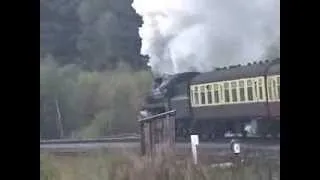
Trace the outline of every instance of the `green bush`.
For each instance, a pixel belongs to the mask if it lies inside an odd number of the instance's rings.
[[[147,71],[133,71],[125,64],[120,64],[118,69],[112,71],[96,72],[85,71],[71,65],[60,67],[55,64],[53,60],[49,59],[41,62],[40,69],[40,128],[40,133],[42,138],[61,138],[61,133],[65,137],[97,137],[107,135],[122,133],[133,133],[137,131],[137,124],[136,115],[144,96],[150,88],[151,84],[151,74]],[[57,118],[59,113],[61,118]],[[59,120],[63,121],[59,125]]]

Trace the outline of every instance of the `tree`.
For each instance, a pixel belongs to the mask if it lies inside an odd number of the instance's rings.
[[[60,0],[52,1],[44,0],[40,2],[40,46],[41,55],[50,53],[54,56],[59,65],[73,64],[77,64],[88,70],[95,70],[114,69],[119,61],[125,61],[135,69],[140,69],[147,68],[147,57],[141,56],[140,54],[141,40],[138,33],[138,28],[142,25],[142,20],[140,16],[136,14],[134,10],[131,6],[132,0]]]
[[[76,47],[76,43],[77,37],[80,32],[80,23],[79,18],[77,14],[77,7],[80,1],[78,0],[57,0],[53,1],[45,0],[41,0],[40,3],[40,50],[42,54],[51,54],[55,57],[57,62],[62,65],[75,63],[77,59],[79,53]]]
[[[135,69],[145,68],[147,63],[146,58],[140,55],[141,40],[138,33],[138,28],[142,23],[141,17],[137,15],[131,6],[132,0],[97,0],[87,1],[83,0],[80,5],[78,11],[79,16],[82,23],[82,34],[78,37],[77,46],[78,49],[81,53],[81,57],[85,63],[85,66],[91,69],[114,69],[119,61],[125,61]]]

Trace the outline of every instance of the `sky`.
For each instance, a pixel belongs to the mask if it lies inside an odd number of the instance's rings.
[[[277,54],[276,50],[280,51],[280,0],[257,0],[253,1],[237,0],[138,0],[134,0],[132,6],[142,17],[144,22],[139,31],[140,36],[142,40],[141,54],[150,56],[150,60],[149,64],[155,73],[176,73],[194,70],[202,72],[212,70],[213,67],[225,66],[239,64],[245,64],[249,62],[263,60]]]

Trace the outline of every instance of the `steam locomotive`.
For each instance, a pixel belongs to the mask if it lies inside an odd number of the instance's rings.
[[[269,136],[276,137],[280,137],[280,58],[276,59],[250,63],[246,65],[238,65],[215,69],[214,71],[202,73],[196,72],[186,72],[154,79],[154,85],[151,92],[146,98],[141,111],[141,116],[147,116],[156,114],[171,110],[176,110],[176,137],[182,137],[187,138],[191,133],[195,133],[199,134],[201,139],[208,140],[218,138],[225,138],[229,133],[229,136],[238,136],[242,137],[255,136],[264,137]]]

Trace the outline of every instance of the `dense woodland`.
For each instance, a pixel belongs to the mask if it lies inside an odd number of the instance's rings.
[[[142,23],[141,17],[137,15],[131,6],[132,0],[40,0],[40,97],[40,138],[45,139],[75,137],[94,137],[120,133],[132,133],[137,131],[136,114],[143,96],[150,89],[151,79],[151,74],[146,64],[148,59],[140,55],[141,40],[138,34],[138,28]]]

